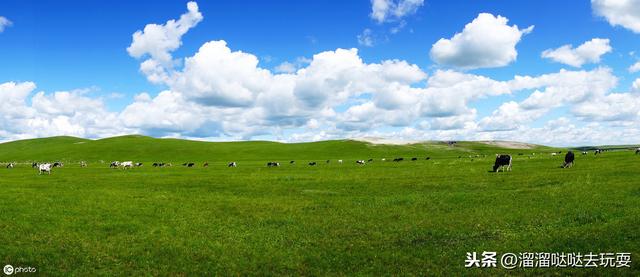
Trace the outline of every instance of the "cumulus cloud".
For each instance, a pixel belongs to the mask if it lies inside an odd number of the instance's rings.
[[[621,26],[634,32],[635,33],[640,33],[640,0],[591,0],[592,8],[596,15],[603,17],[613,26]]]
[[[2,33],[5,29],[7,27],[12,26],[13,23],[5,17],[1,16],[0,17],[0,33]]]
[[[481,13],[471,22],[467,24],[461,33],[457,33],[450,39],[440,38],[432,47],[430,54],[432,60],[439,64],[465,69],[485,68],[500,67],[505,66],[516,60],[517,56],[516,46],[521,39],[523,35],[530,33],[534,27],[533,25],[525,29],[519,29],[517,25],[509,26],[507,18],[486,13]]]
[[[595,38],[584,43],[576,48],[573,48],[571,44],[564,45],[556,49],[548,49],[544,51],[541,56],[552,60],[554,61],[576,67],[582,67],[583,64],[590,63],[599,63],[601,56],[612,51],[609,40],[609,39]]]
[[[628,71],[631,73],[635,73],[639,71],[640,71],[640,62],[637,62],[635,63],[628,68]]]
[[[384,22],[402,19],[402,18],[415,13],[420,7],[424,5],[424,0],[371,0],[372,7],[372,11],[370,15],[372,19],[379,23],[384,23]]]

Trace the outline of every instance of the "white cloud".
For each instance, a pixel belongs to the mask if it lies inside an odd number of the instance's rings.
[[[498,67],[505,66],[516,60],[517,54],[516,45],[521,40],[522,36],[531,32],[534,26],[531,26],[525,29],[519,29],[517,25],[509,26],[507,18],[486,13],[480,13],[476,19],[466,25],[463,31],[454,35],[451,39],[442,38],[433,45],[430,53],[431,59],[440,64],[466,69],[485,68]]]
[[[357,36],[357,39],[359,44],[364,46],[371,47],[374,45],[374,40],[372,30],[367,28],[362,33]]]
[[[632,84],[632,91],[636,92],[640,92],[640,78],[637,78]]]
[[[7,27],[12,26],[13,23],[5,17],[1,16],[0,17],[0,33],[2,33],[5,29]]]
[[[576,48],[572,48],[572,44],[564,45],[556,49],[548,49],[544,51],[541,56],[548,59],[575,67],[580,67],[584,64],[589,63],[599,63],[601,56],[612,51],[612,49],[609,43],[609,39],[595,38],[584,43]]]
[[[372,6],[372,11],[370,17],[379,23],[383,23],[388,21],[392,21],[401,19],[409,15],[415,14],[420,7],[424,5],[424,0],[371,0]]]
[[[640,62],[637,62],[635,63],[628,68],[628,71],[631,73],[635,73],[639,71],[640,71]]]
[[[613,26],[621,26],[630,30],[636,33],[640,33],[640,0],[591,0],[592,8],[595,14],[603,17]]]
[[[297,69],[296,65],[292,63],[288,62],[285,61],[277,66],[275,69],[276,72],[281,73],[294,73]]]

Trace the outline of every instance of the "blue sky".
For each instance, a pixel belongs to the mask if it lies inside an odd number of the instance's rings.
[[[147,60],[157,61],[155,46],[140,46],[137,57],[126,49],[134,44],[133,34],[151,24],[166,27],[166,22],[189,13],[186,1],[22,1],[0,1],[0,15],[8,22],[0,31],[0,100],[13,104],[0,111],[0,140],[57,135],[74,135],[95,138],[128,133],[215,140],[266,139],[289,141],[360,137],[375,137],[406,140],[441,139],[509,139],[558,145],[578,143],[634,143],[640,116],[632,111],[640,106],[633,83],[640,75],[629,68],[638,61],[637,46],[640,41],[640,1],[593,0],[589,1],[436,1],[424,0],[298,1],[197,1],[195,13],[201,17],[176,39],[180,47],[161,50],[171,55],[171,62],[156,68],[168,74],[166,79],[153,81],[140,65]],[[453,43],[454,49],[435,44],[440,40],[453,41],[456,34],[465,35],[466,24],[475,25],[486,34],[468,32],[467,39]],[[236,51],[258,59],[257,67],[237,60]],[[342,59],[359,58],[361,63],[344,64],[346,71],[332,71]],[[399,65],[393,72],[373,67],[395,60]],[[515,75],[532,77],[531,84],[515,85]],[[227,43],[206,49],[200,48],[213,40]],[[189,68],[183,64],[190,57],[201,66]],[[326,52],[329,66],[314,57]],[[530,98],[536,90],[544,94],[543,100]],[[542,58],[545,50],[556,53],[555,58]],[[358,49],[340,56],[337,49]],[[577,47],[595,39],[586,49],[576,51]],[[474,62],[478,56],[486,57],[484,65]],[[501,56],[512,49],[518,57]],[[570,43],[569,51],[553,51]],[[16,104],[25,115],[16,117]],[[407,79],[395,74],[417,74]],[[369,79],[366,75],[394,76]],[[412,64],[420,71],[407,73]],[[554,73],[553,81],[540,78]],[[616,132],[622,134],[614,139],[607,135]],[[594,108],[595,103],[605,103],[603,107]],[[623,111],[618,107],[631,101]],[[440,87],[434,85],[437,80],[444,82]],[[145,41],[154,44],[150,34]],[[577,86],[578,92],[566,92]],[[109,117],[110,123],[98,122]],[[572,76],[581,71],[584,76]]]

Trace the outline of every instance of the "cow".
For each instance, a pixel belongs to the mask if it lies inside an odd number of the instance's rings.
[[[131,161],[126,161],[124,162],[123,162],[119,165],[123,168],[121,169],[129,169],[133,167],[134,165],[135,164]]]
[[[357,159],[356,164],[362,165],[365,165],[367,163],[363,160],[358,160]]]
[[[5,167],[8,169],[14,168],[14,163],[10,163]]]
[[[209,165],[208,161],[207,163],[206,161],[203,165],[204,168],[207,168]]]
[[[49,163],[43,163],[45,164],[40,164],[38,165],[39,175],[40,175],[44,173],[48,173],[50,176],[52,167],[53,166]]]
[[[603,150],[602,149],[598,149],[594,151],[594,155],[602,154]]]
[[[568,151],[565,156],[564,162],[562,166],[562,168],[569,168],[573,166],[574,158],[575,160],[574,154],[572,151]]]
[[[35,168],[33,169],[38,168],[38,164],[39,165],[37,162],[33,162],[32,164],[32,168]]]
[[[237,167],[237,163],[236,162],[232,162],[228,164],[228,167]]]
[[[195,163],[189,162],[191,163],[187,163],[187,167],[192,168],[190,167],[194,167]]]
[[[510,155],[500,154],[496,154],[496,159],[493,168],[493,172],[499,172],[500,169],[504,170],[502,171],[504,172],[506,168],[507,171],[511,171],[512,163],[512,158]]]
[[[279,167],[280,165],[280,163],[278,162],[268,162],[267,165],[267,167]]]
[[[430,157],[426,157],[426,160],[430,160],[431,158]]]
[[[374,161],[372,158],[370,159],[366,162],[370,162],[369,163]]]
[[[386,158],[382,158],[381,161],[384,161],[382,162],[386,161]]]
[[[87,163],[85,161],[81,161],[80,164],[80,165],[82,168],[87,167]]]
[[[636,155],[640,154],[640,148],[637,148],[635,152]]]
[[[159,163],[153,163],[152,166],[154,167],[158,167],[159,165]]]
[[[404,158],[396,158],[392,161],[397,162],[399,162],[404,160]]]
[[[550,154],[552,155],[550,156],[555,156],[559,153],[554,152]]]
[[[309,166],[314,166],[318,163],[314,162],[310,162],[309,164],[308,162]]]
[[[133,165],[136,167],[142,167],[143,165],[143,163],[139,162],[138,162]]]
[[[330,162],[330,160],[326,160],[326,163],[329,164]]]
[[[410,160],[412,161],[416,161],[419,159],[416,157],[414,157]]]
[[[292,160],[290,162],[291,165],[295,164],[295,162],[296,161]]]
[[[584,151],[582,153],[583,156],[588,154],[588,152]]]
[[[51,166],[54,168],[58,167],[62,167],[65,165],[61,162],[56,162]]]
[[[341,164],[343,163],[343,160],[339,159],[341,160],[338,160],[338,163]]]
[[[118,161],[114,161],[110,163],[110,168],[118,168],[120,166],[120,162]]]

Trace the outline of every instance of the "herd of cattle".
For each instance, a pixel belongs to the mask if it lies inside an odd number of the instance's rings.
[[[496,157],[492,171],[494,172],[505,171],[511,171],[513,159],[511,155],[503,154],[496,154]],[[39,174],[51,174],[52,168],[62,167],[65,165],[61,162],[47,163],[36,163],[32,163],[32,168],[38,169]],[[136,167],[142,167],[143,163],[139,162],[127,161],[122,162],[116,161],[110,163],[110,168],[130,169]],[[575,159],[575,155],[572,151],[568,151],[565,155],[563,164],[560,166],[563,168],[568,168],[572,167]],[[170,163],[157,162],[152,164],[153,167],[169,167],[174,166]],[[373,159],[366,160],[358,160],[354,163],[358,165],[364,165],[373,161]],[[267,162],[266,167],[277,167],[281,166],[280,162]],[[186,162],[181,165],[190,168],[197,166],[194,162]],[[594,150],[594,155],[602,154],[605,151],[601,149]],[[10,169],[14,168],[16,163],[7,163],[6,168]],[[237,167],[237,162],[231,162],[226,165],[229,167]],[[393,159],[393,162],[399,162],[404,161],[404,158],[400,157]],[[84,160],[79,163],[82,168],[87,167],[87,164]],[[315,166],[319,164],[316,161],[307,163],[310,166]],[[558,152],[552,152],[551,155],[556,156],[563,153],[560,151]],[[640,148],[636,148],[635,153],[636,155],[640,155]],[[206,162],[201,166],[206,168],[210,165]],[[418,157],[413,157],[410,161],[417,161]],[[338,164],[343,164],[343,160],[337,160]],[[586,155],[589,153],[583,150],[582,155]],[[296,162],[292,160],[288,163],[292,165]],[[332,160],[326,160],[327,165]],[[424,160],[431,160],[429,156]],[[382,157],[381,161],[386,161],[386,159]],[[478,154],[474,157],[480,157]],[[517,155],[523,155],[522,153]],[[462,156],[457,157],[461,158]]]

